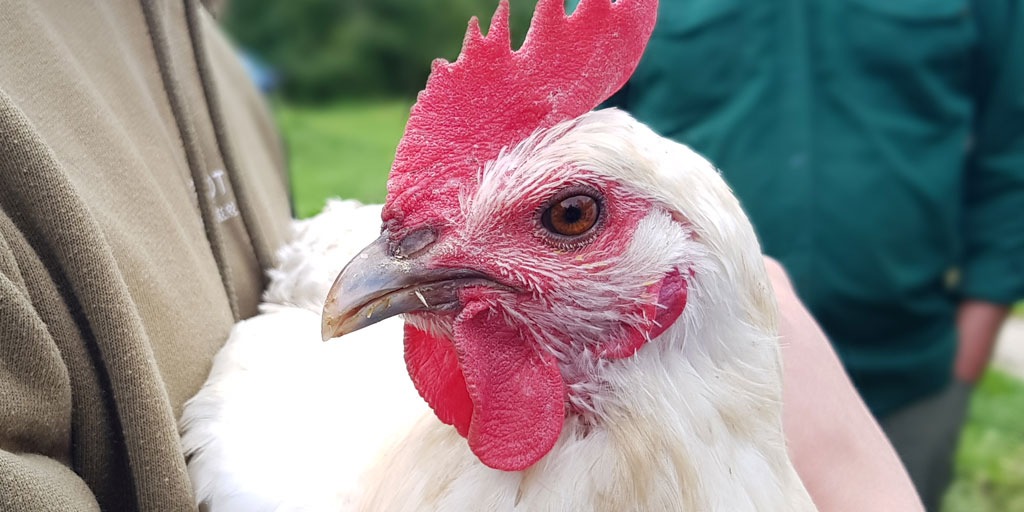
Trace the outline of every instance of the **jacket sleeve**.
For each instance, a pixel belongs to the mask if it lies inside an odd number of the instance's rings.
[[[0,237],[0,510],[100,510],[96,500],[84,481],[69,467],[71,428],[71,391],[68,373],[58,350],[45,325],[33,307],[12,255]]]
[[[1024,298],[1024,57],[1024,3],[1012,0],[974,2],[980,42],[974,73],[976,106],[973,152],[969,159],[965,184],[963,291],[967,297],[1005,304]]]

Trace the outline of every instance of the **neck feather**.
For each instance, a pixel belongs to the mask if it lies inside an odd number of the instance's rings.
[[[369,480],[375,484],[364,498],[364,510],[404,510],[410,504],[435,510],[464,510],[467,502],[488,510],[588,510],[601,511],[646,510],[810,511],[815,510],[787,456],[781,421],[781,381],[777,343],[773,332],[744,321],[723,307],[699,307],[706,293],[696,285],[697,296],[682,320],[631,357],[608,369],[608,396],[601,405],[602,422],[594,425],[570,414],[558,443],[544,459],[526,471],[510,473],[490,469],[479,463],[453,428],[438,423],[432,416],[424,419]]]

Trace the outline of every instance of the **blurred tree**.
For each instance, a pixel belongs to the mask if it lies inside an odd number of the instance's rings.
[[[485,30],[498,0],[252,0],[231,0],[223,17],[226,27],[241,47],[257,55],[277,70],[283,78],[282,91],[291,100],[318,101],[355,96],[412,96],[423,87],[433,58],[442,57],[452,60],[457,57],[468,18],[476,14]],[[514,44],[518,46],[525,35],[536,0],[512,0],[511,20]]]

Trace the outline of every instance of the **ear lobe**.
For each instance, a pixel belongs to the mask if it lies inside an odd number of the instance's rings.
[[[602,358],[617,359],[631,356],[648,341],[659,336],[678,319],[685,307],[687,299],[687,284],[678,269],[673,269],[660,281],[651,285],[646,289],[645,293],[657,297],[657,301],[646,304],[638,307],[637,314],[648,320],[644,324],[634,327],[627,327],[627,334],[621,339],[608,342],[603,346],[599,353]]]
[[[658,304],[652,328],[649,335],[652,339],[659,336],[675,322],[684,310],[687,300],[688,293],[687,282],[682,276],[678,269],[674,269],[656,286],[660,286],[658,293]]]

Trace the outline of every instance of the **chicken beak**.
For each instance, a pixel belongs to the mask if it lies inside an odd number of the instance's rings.
[[[464,287],[481,285],[493,287],[498,286],[480,273],[465,269],[440,269],[428,268],[431,261],[428,250],[413,257],[399,257],[391,254],[387,232],[365,248],[348,263],[336,279],[326,298],[322,318],[322,337],[325,341],[358,330],[399,314],[424,311],[454,311],[460,307],[458,293]]]

